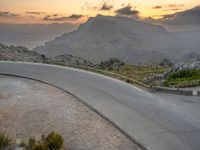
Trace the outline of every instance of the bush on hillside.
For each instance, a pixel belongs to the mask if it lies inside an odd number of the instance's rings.
[[[62,148],[64,141],[61,135],[58,134],[54,132],[50,133],[46,138],[45,143],[48,147],[50,150],[60,150]]]
[[[33,137],[29,138],[28,142],[21,142],[21,144],[12,143],[12,140],[6,135],[2,133],[0,133],[0,150],[12,149],[11,147],[16,145],[20,148],[22,148],[26,150],[61,150],[63,147],[64,141],[61,135],[57,133],[53,132],[52,132],[46,136],[45,134],[42,134],[40,140],[36,140],[35,137]]]
[[[177,83],[185,81],[200,80],[200,70],[193,69],[191,70],[181,70],[171,74],[172,75],[169,75],[165,82],[165,85],[168,86],[171,84],[169,83]]]

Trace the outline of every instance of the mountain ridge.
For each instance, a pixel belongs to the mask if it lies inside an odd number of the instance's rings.
[[[50,57],[63,54],[70,54],[81,57],[94,63],[98,63],[102,61],[108,60],[110,58],[117,58],[122,61],[131,64],[155,64],[166,58],[172,61],[179,59],[179,55],[182,56],[187,52],[188,47],[183,44],[177,37],[175,34],[167,31],[161,26],[147,23],[137,20],[121,17],[105,16],[99,15],[99,16],[90,18],[87,22],[83,24],[75,31],[69,33],[65,33],[61,36],[52,41],[46,42],[44,46],[40,46],[33,49],[39,53],[44,54]]]

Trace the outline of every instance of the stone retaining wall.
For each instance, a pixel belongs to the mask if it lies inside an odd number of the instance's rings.
[[[162,92],[174,94],[183,95],[189,96],[193,96],[193,91],[191,90],[183,90],[175,88],[169,88],[163,87],[153,86],[151,89],[152,92]]]

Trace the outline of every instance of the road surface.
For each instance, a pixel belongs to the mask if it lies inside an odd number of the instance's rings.
[[[40,80],[51,84],[61,88],[73,94],[108,118],[124,131],[130,135],[135,140],[144,145],[147,149],[156,150],[200,150],[200,110],[195,109],[195,114],[192,108],[184,106],[172,102],[159,95],[156,95],[127,84],[118,80],[103,76],[98,74],[76,69],[49,65],[29,63],[0,62],[0,73],[2,73],[22,76]],[[200,105],[198,103],[193,105]],[[199,100],[199,97],[195,98]]]

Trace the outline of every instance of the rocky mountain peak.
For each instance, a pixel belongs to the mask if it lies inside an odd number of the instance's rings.
[[[43,46],[36,47],[34,50],[41,54],[44,54],[50,57],[54,57],[60,55],[66,54],[71,54],[75,56],[81,57],[86,60],[90,61],[95,64],[108,60],[110,58],[116,58],[123,62],[136,65],[140,65],[157,64],[164,59],[168,59],[173,62],[177,60],[187,52],[189,48],[187,48],[193,44],[187,44],[187,46],[183,45],[187,42],[184,42],[172,33],[166,31],[163,27],[147,23],[129,18],[112,16],[106,16],[98,15],[97,17],[93,17],[89,19],[86,23],[82,24],[76,31],[70,33],[66,33],[59,37],[54,40],[48,42]]]

